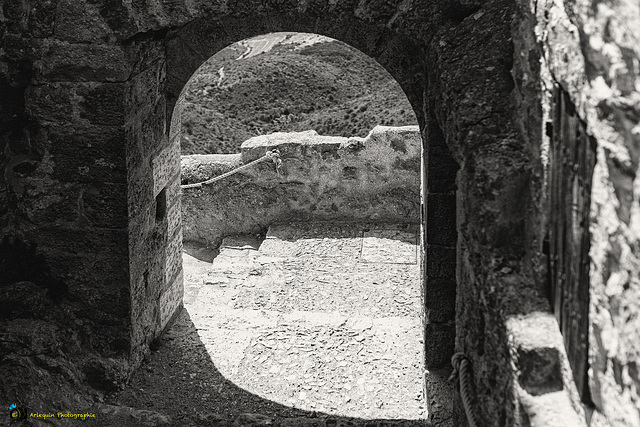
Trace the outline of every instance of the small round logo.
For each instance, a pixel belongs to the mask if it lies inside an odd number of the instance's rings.
[[[9,415],[12,420],[26,419],[26,411],[22,408],[17,407],[17,404],[14,403],[10,405],[9,410]]]

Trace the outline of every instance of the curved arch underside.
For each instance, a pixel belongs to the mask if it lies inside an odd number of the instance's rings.
[[[338,40],[356,48],[382,65],[400,84],[416,113],[422,110],[425,79],[424,60],[424,52],[419,44],[384,27],[364,23],[353,16],[336,14],[323,15],[322,19],[296,14],[285,16],[269,15],[253,17],[225,17],[215,20],[204,18],[199,18],[180,28],[169,32],[166,39],[167,71],[166,93],[169,106],[175,105],[183,88],[191,77],[202,64],[220,50],[236,42],[259,35],[274,32],[297,32],[318,34]],[[419,121],[423,114],[418,114]]]

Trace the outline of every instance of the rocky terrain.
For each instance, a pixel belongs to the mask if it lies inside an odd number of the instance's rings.
[[[376,125],[404,126],[417,124],[414,113],[399,85],[380,65],[357,50],[341,42],[315,35],[302,35],[294,33],[274,33],[234,44],[217,53],[201,66],[183,92],[182,131],[182,154],[234,153],[239,151],[240,144],[251,137],[278,131],[292,131],[315,130],[321,135],[364,136]]]

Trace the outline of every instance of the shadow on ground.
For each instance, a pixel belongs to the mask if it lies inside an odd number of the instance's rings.
[[[212,362],[205,346],[202,342],[187,310],[183,309],[172,327],[162,338],[159,348],[155,350],[133,377],[126,389],[107,397],[106,404],[131,407],[138,411],[118,412],[97,414],[100,419],[93,425],[112,426],[169,425],[192,426],[316,426],[320,427],[361,426],[379,427],[386,426],[429,426],[425,420],[370,420],[335,416],[320,412],[312,412],[278,404],[238,387],[223,376]]]

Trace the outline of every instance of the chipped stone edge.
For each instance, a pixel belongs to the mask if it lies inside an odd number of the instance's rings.
[[[526,315],[520,315],[512,317],[507,320],[507,328],[511,358],[510,366],[514,373],[515,382],[513,392],[515,400],[518,404],[516,410],[516,419],[520,421],[520,425],[527,425],[531,427],[545,427],[564,426],[587,427],[585,409],[577,403],[580,399],[566,352],[562,336],[557,321],[552,313],[540,312],[534,312]],[[551,348],[555,350],[562,373],[562,390],[546,392],[535,396],[527,392],[520,384],[522,373],[519,368],[519,362],[518,349],[532,350],[536,348],[540,349]]]

